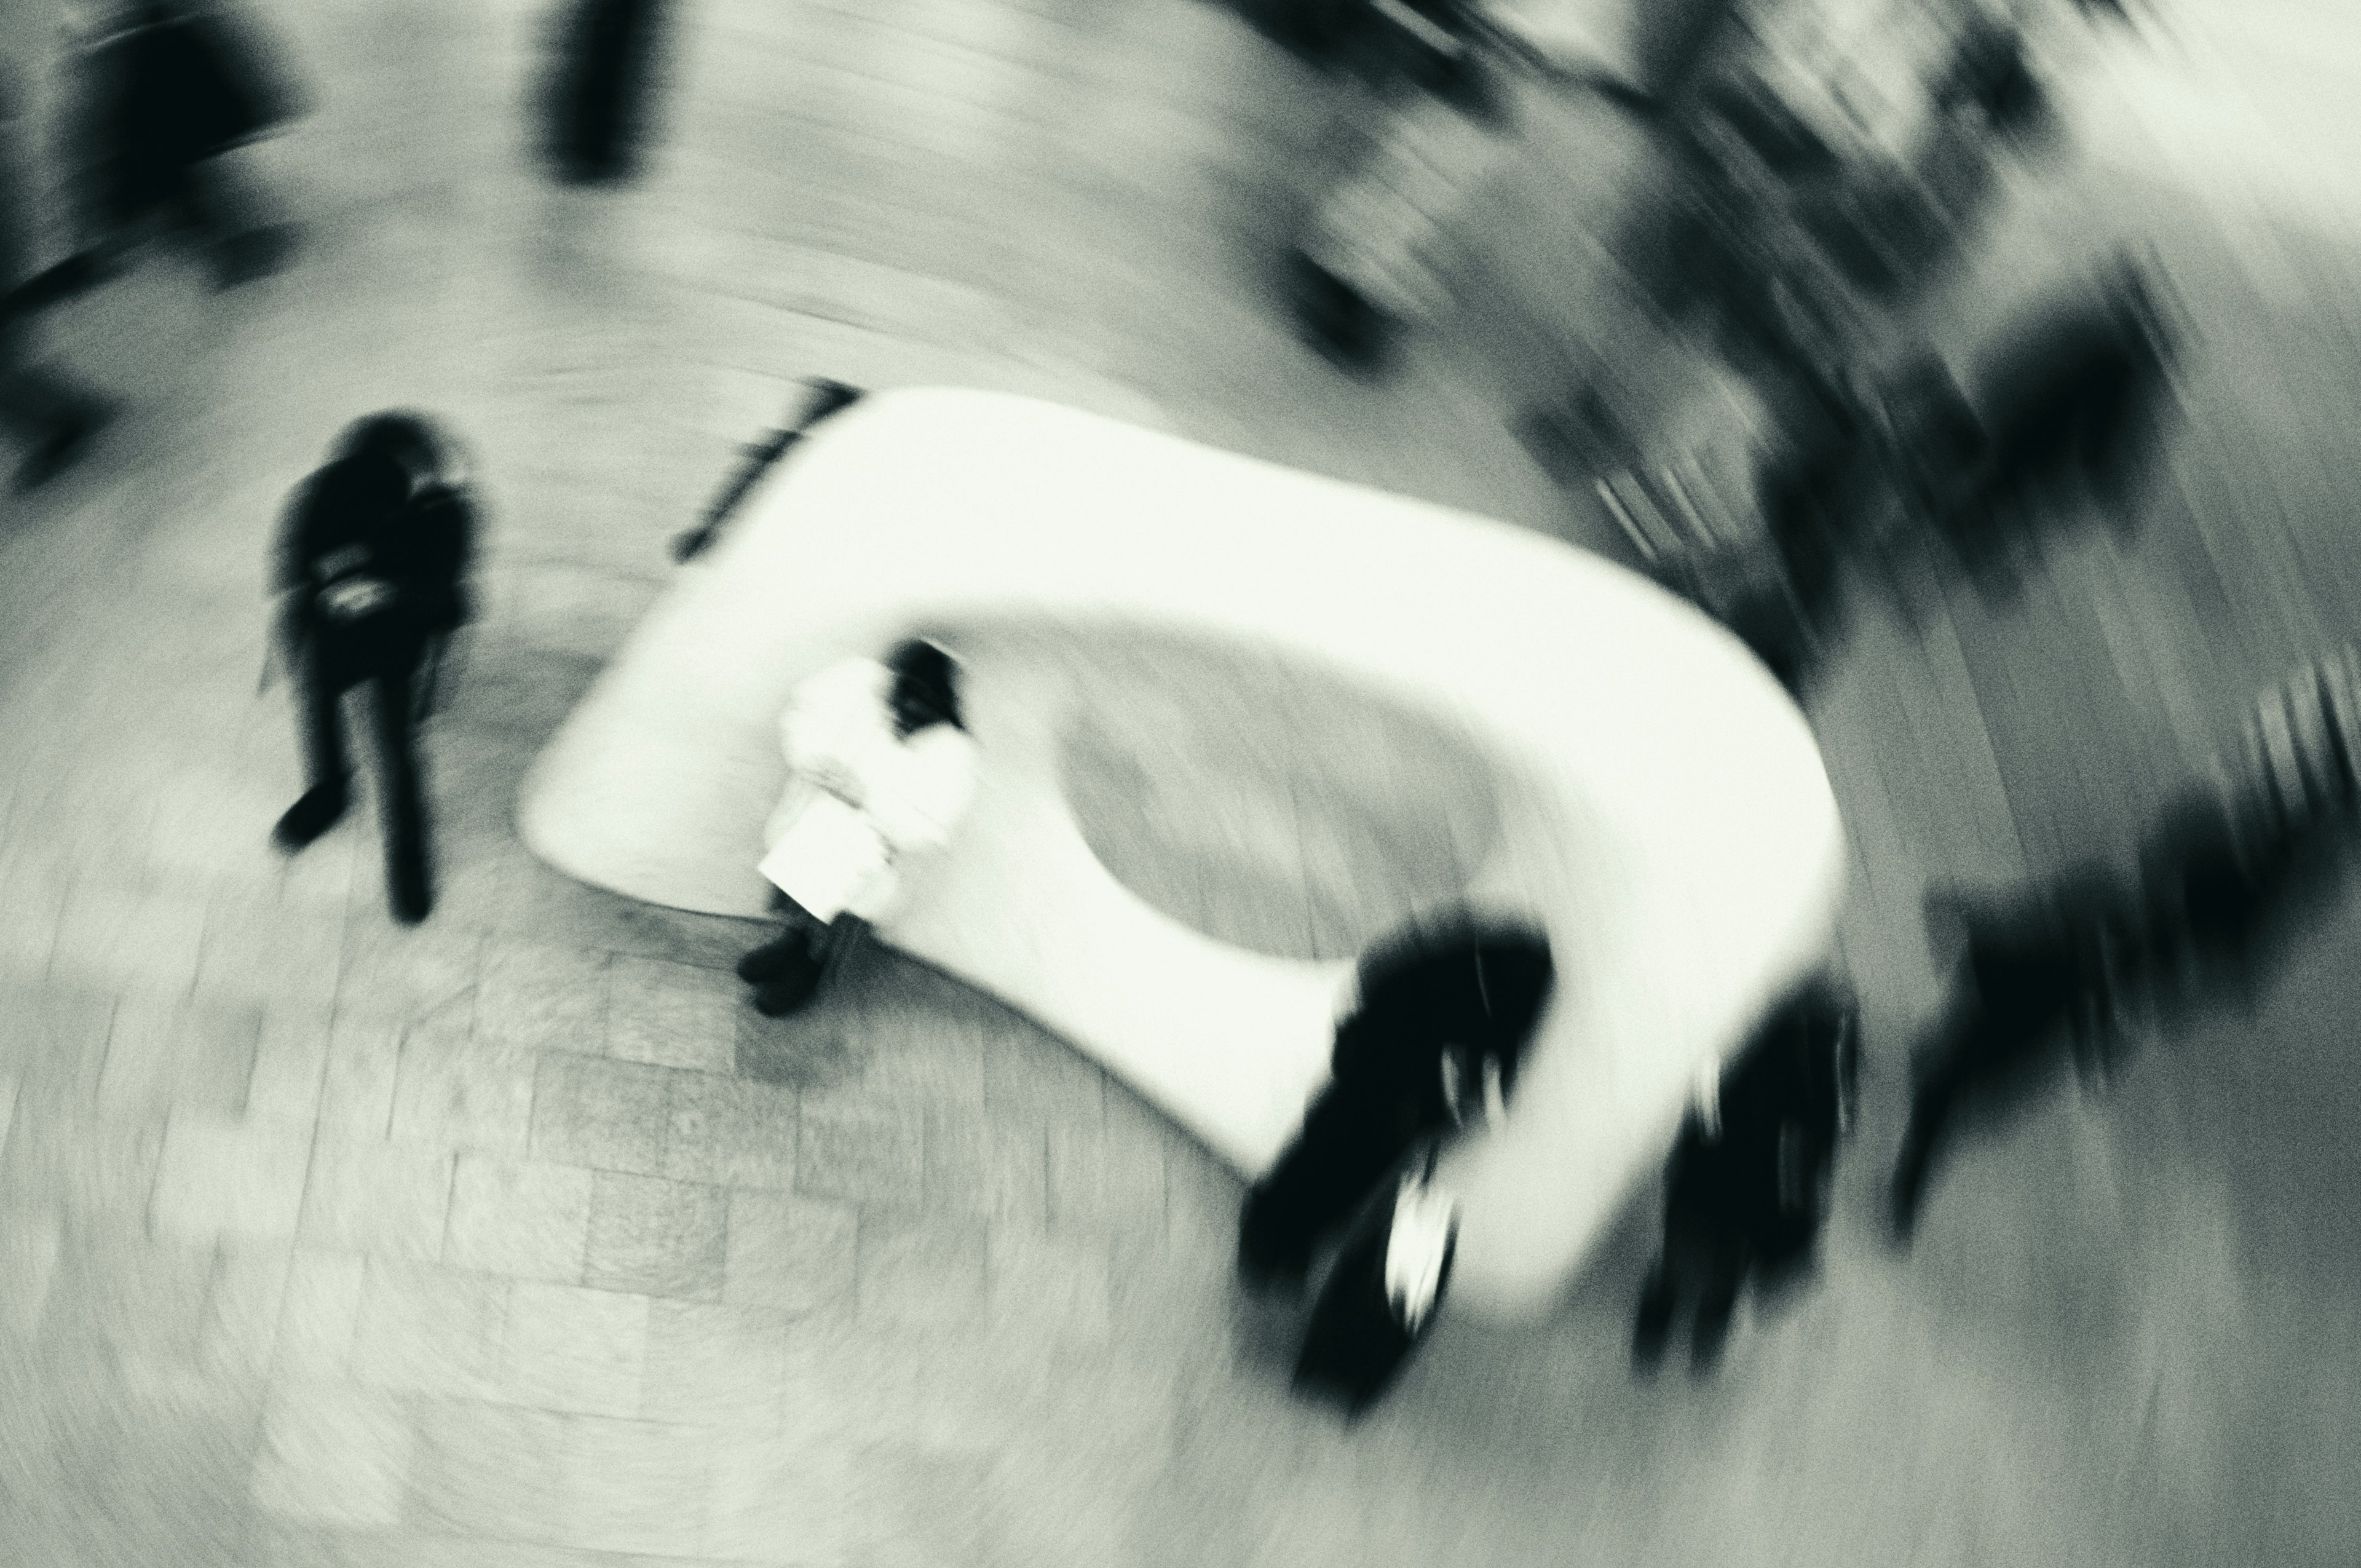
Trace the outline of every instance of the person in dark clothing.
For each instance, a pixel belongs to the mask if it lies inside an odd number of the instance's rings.
[[[1981,905],[1955,894],[1938,894],[1927,901],[1929,924],[1963,949],[1964,999],[1919,1056],[1911,1109],[1892,1186],[1893,1221],[1899,1240],[1913,1236],[1937,1156],[1963,1131],[2001,1119],[2039,1088],[2064,1052],[2087,1064],[2103,1059],[2141,942],[2134,901],[2114,878],[2096,867],[2083,867],[2023,898],[2003,905]]]
[[[290,117],[292,105],[264,68],[252,41],[229,29],[220,17],[155,0],[131,7],[121,28],[93,45],[87,60],[92,165],[84,199],[99,250],[118,254],[155,220],[190,238],[208,255],[221,287],[236,286],[280,269],[293,239],[291,229],[258,221],[219,164],[222,155],[260,137]]]
[[[662,0],[578,0],[560,47],[560,63],[551,85],[548,157],[557,177],[573,182],[592,183],[616,180],[631,172],[637,145],[642,134]]]
[[[1521,1057],[1553,988],[1554,968],[1546,938],[1535,929],[1461,919],[1392,938],[1361,961],[1356,1005],[1335,1029],[1330,1083],[1312,1103],[1299,1135],[1246,1197],[1240,1226],[1240,1267],[1255,1282],[1301,1287],[1321,1239],[1347,1222],[1418,1141],[1499,1110],[1512,1089]]]
[[[719,530],[762,477],[779,462],[815,425],[857,402],[864,394],[862,390],[831,379],[816,378],[808,382],[809,397],[801,416],[744,450],[744,460],[707,510],[698,527],[676,536],[672,546],[675,560],[686,564],[709,547]]]
[[[1821,977],[1778,1007],[1720,1072],[1713,1102],[1687,1113],[1668,1165],[1662,1248],[1638,1303],[1633,1332],[1634,1358],[1644,1368],[1658,1363],[1684,1300],[1695,1299],[1691,1365],[1701,1371],[1719,1359],[1741,1294],[1751,1279],[1768,1292],[1808,1269],[1828,1212],[1831,1168],[1840,1142],[1852,1124],[1858,1071],[1858,1009],[1849,991]]]
[[[28,326],[34,312],[71,290],[72,268],[61,266],[33,272],[31,196],[9,148],[0,148],[0,421],[18,433],[27,450],[16,477],[20,490],[40,486],[71,464],[112,414],[105,402],[33,362]],[[23,120],[8,80],[0,75],[0,135]]]
[[[396,916],[409,924],[423,920],[432,908],[425,816],[412,745],[421,696],[419,676],[442,640],[469,618],[465,578],[473,546],[475,507],[464,489],[443,476],[443,455],[430,426],[413,415],[382,414],[363,421],[346,434],[334,459],[307,481],[289,509],[280,542],[277,584],[285,596],[280,632],[300,692],[309,788],[276,826],[275,840],[291,854],[311,844],[341,818],[349,802],[349,772],[343,741],[340,699],[355,686],[369,686],[380,762],[390,898]]]

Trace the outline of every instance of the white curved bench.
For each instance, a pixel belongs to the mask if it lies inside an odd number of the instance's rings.
[[[639,630],[529,773],[520,807],[525,841],[559,870],[625,894],[688,910],[760,915],[767,889],[752,869],[761,826],[783,782],[774,720],[795,682],[835,658],[920,629],[1023,615],[1177,628],[1312,660],[1480,736],[1501,787],[1499,847],[1468,889],[1477,903],[1538,917],[1549,929],[1561,977],[1507,1123],[1454,1152],[1443,1177],[1464,1202],[1454,1302],[1511,1316],[1546,1308],[1625,1195],[1668,1147],[1691,1083],[1737,1046],[1763,1006],[1828,952],[1841,874],[1840,825],[1813,739],[1799,711],[1741,644],[1689,607],[1627,571],[1523,531],[1016,397],[916,389],[876,395],[820,427]],[[1060,793],[1055,757],[1071,695],[1039,669],[1022,680],[983,662],[970,674],[970,721],[986,760],[975,809],[950,850],[915,876],[907,916],[881,933],[893,944],[1005,1000],[1100,1060],[1250,1175],[1272,1160],[1322,1080],[1343,966],[1281,960],[1221,944],[1149,909],[1098,865]]]

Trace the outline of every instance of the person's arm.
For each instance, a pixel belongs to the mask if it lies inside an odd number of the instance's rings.
[[[948,726],[938,726],[920,732],[909,741],[896,778],[871,790],[867,809],[873,824],[897,854],[932,850],[946,842],[971,803],[975,786],[978,757],[973,741],[964,732]]]

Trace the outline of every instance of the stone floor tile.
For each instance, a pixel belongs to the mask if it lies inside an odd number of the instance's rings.
[[[62,1221],[55,1211],[46,1206],[13,1205],[0,1211],[0,1335],[12,1344],[32,1343],[39,1334],[59,1264],[63,1237]]]
[[[985,1284],[988,1310],[998,1322],[1087,1343],[1104,1343],[1113,1332],[1111,1269],[1106,1253],[1087,1244],[1042,1236],[997,1226],[988,1235]]]
[[[297,1236],[306,1247],[431,1263],[440,1255],[453,1186],[453,1155],[446,1146],[379,1141],[355,1141],[324,1133],[314,1144]]]
[[[208,905],[195,981],[200,995],[248,1003],[296,1000],[324,1004],[335,998],[338,983],[345,931],[341,921],[322,921],[313,911],[284,902],[269,892],[245,892],[217,889]]]
[[[800,1119],[796,1190],[808,1196],[843,1201],[866,1210],[915,1211],[924,1202],[923,1122],[917,1113],[883,1110],[810,1107]]]
[[[29,1085],[19,1085],[15,1115],[5,1149],[0,1149],[0,1193],[17,1201],[57,1204],[70,1217],[138,1218],[147,1215],[167,1127],[163,1116],[131,1123],[100,1118],[89,1112],[72,1113],[39,1108]]]
[[[581,1167],[512,1159],[477,1152],[462,1152],[457,1157],[442,1261],[452,1268],[559,1284],[577,1284],[582,1279],[587,1259],[594,1175]]]
[[[6,999],[11,1025],[0,1035],[0,1060],[17,1076],[19,1102],[37,1108],[42,1116],[71,1115],[94,1112],[116,1003],[114,992],[35,981],[13,987]]]
[[[269,1375],[293,1250],[287,1243],[231,1241],[219,1248],[200,1332],[199,1370],[207,1376],[246,1384],[259,1384]]]
[[[709,1073],[728,1073],[733,1067],[738,1013],[745,999],[734,976],[692,966],[622,953],[615,957],[607,976],[606,1053],[619,1058]]]
[[[350,1361],[353,1377],[363,1384],[390,1392],[464,1398],[487,1396],[496,1385],[509,1280],[379,1257],[368,1259]]]
[[[789,1190],[796,1185],[798,1115],[796,1095],[791,1091],[755,1081],[697,1073],[683,1073],[673,1082],[662,1172],[669,1178],[731,1187]]]
[[[669,1069],[554,1051],[542,1056],[536,1076],[530,1148],[533,1157],[624,1172],[651,1173],[663,1169],[671,1080]]]
[[[385,924],[382,916],[371,915],[355,917],[346,927],[338,998],[369,1013],[410,1025],[432,1023],[457,1028],[471,1025],[484,939],[480,934],[441,930],[431,925],[412,928]]]
[[[454,1029],[431,1025],[410,1028],[401,1040],[390,1114],[389,1135],[396,1140],[512,1156],[523,1156],[529,1144],[538,1064],[532,1051],[511,1046],[491,1045]]]
[[[730,1193],[725,1297],[730,1304],[750,1309],[800,1314],[852,1300],[856,1278],[858,1226],[853,1210],[843,1204],[777,1193],[742,1190]]]
[[[300,1383],[335,1383],[348,1377],[367,1277],[367,1260],[357,1255],[324,1252],[298,1246],[289,1256],[271,1351],[271,1375],[275,1380]]]
[[[906,1323],[963,1322],[982,1313],[984,1304],[987,1228],[981,1223],[928,1216],[899,1223],[872,1220],[861,1225],[858,1241],[857,1307],[864,1320]]]
[[[332,1003],[300,1002],[280,997],[265,1003],[246,1096],[246,1113],[256,1119],[309,1124],[320,1116],[334,1017]]]
[[[601,1288],[685,1299],[711,1300],[721,1299],[726,1257],[728,1199],[724,1189],[602,1171],[594,1178],[585,1283]]]
[[[839,1445],[788,1437],[731,1443],[717,1451],[697,1556],[727,1563],[799,1563],[817,1568],[851,1568],[857,1532],[854,1497],[857,1459]]]
[[[335,1383],[285,1383],[275,1387],[265,1412],[262,1442],[250,1482],[255,1504],[277,1519],[316,1525],[368,1530],[390,1528],[401,1520],[414,1431],[401,1400],[385,1392]]]
[[[1039,1124],[962,1110],[939,1108],[928,1111],[924,1129],[925,1202],[928,1212],[963,1213],[1022,1229],[1039,1231],[1048,1223],[1048,1141]]]
[[[701,1545],[712,1464],[709,1439],[697,1429],[646,1421],[586,1417],[572,1423],[566,1434],[564,1458],[572,1503],[563,1538],[566,1544],[597,1551],[669,1556],[694,1555]]]
[[[704,1427],[728,1433],[725,1442],[776,1431],[784,1398],[791,1310],[766,1302],[752,1305],[656,1299],[649,1303],[644,1378],[638,1414],[645,1419]]]
[[[418,1402],[403,1520],[422,1530],[535,1543],[558,1543],[570,1530],[576,1500],[569,1466],[568,1432],[577,1419],[530,1408],[438,1398]]]
[[[341,1003],[329,1026],[317,1118],[321,1130],[357,1141],[385,1138],[389,1133],[405,1025],[383,1014]]]
[[[204,902],[186,892],[135,888],[88,876],[77,880],[65,900],[49,959],[49,973],[59,981],[105,986],[135,981],[148,989],[167,992],[183,992],[194,985],[205,919]]]
[[[496,936],[486,938],[475,1009],[475,1030],[478,1040],[522,1049],[600,1055],[604,1030],[609,955],[605,952]]]
[[[1098,1232],[1116,1228],[1156,1234],[1163,1222],[1166,1207],[1162,1149],[1146,1135],[1053,1126],[1049,1129],[1048,1175],[1049,1215],[1054,1227]]]
[[[167,1124],[157,1168],[152,1221],[159,1234],[193,1240],[225,1235],[256,1239],[286,1239],[295,1234],[311,1157],[311,1140],[302,1132],[276,1124],[256,1123],[200,1112],[175,1112]]]
[[[202,1003],[186,995],[170,995],[141,987],[129,990],[118,999],[108,1037],[105,1060],[96,1090],[103,1114],[135,1114],[176,1106],[232,1115],[242,1113],[251,1080],[262,1025],[262,1014],[252,1006]]]
[[[575,1414],[633,1417],[639,1416],[646,1373],[651,1301],[648,1297],[570,1286],[519,1281],[510,1290],[499,1390],[500,1398],[511,1402]]]

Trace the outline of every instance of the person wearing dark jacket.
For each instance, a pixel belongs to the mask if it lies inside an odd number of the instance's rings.
[[[1831,1171],[1839,1145],[1851,1124],[1858,1070],[1858,1009],[1849,991],[1821,978],[1779,1006],[1719,1075],[1712,1102],[1686,1115],[1667,1169],[1663,1246],[1638,1305],[1633,1339],[1635,1359],[1645,1368],[1660,1357],[1682,1301],[1694,1298],[1692,1366],[1702,1371],[1719,1356],[1741,1291],[1751,1280],[1771,1290],[1808,1269],[1828,1210]]]
[[[411,924],[423,919],[431,907],[425,820],[413,748],[421,674],[434,650],[470,615],[465,578],[473,546],[475,507],[464,489],[445,478],[443,455],[430,427],[414,416],[380,413],[349,430],[333,460],[308,479],[289,508],[280,543],[276,586],[285,594],[280,632],[300,694],[309,787],[277,824],[276,841],[291,854],[309,845],[341,818],[349,802],[349,773],[342,733],[341,699],[356,685],[370,687],[380,762],[390,897],[396,916]]]
[[[1512,1089],[1524,1047],[1551,992],[1555,974],[1546,937],[1535,930],[1461,920],[1394,938],[1374,949],[1359,965],[1356,1002],[1335,1030],[1330,1082],[1311,1106],[1297,1137],[1247,1195],[1241,1220],[1240,1264],[1250,1280],[1300,1285],[1321,1240],[1350,1219],[1419,1141],[1499,1110]]]
[[[643,125],[663,0],[576,0],[566,35],[561,41],[561,63],[550,84],[548,156],[557,177],[572,182],[593,183],[616,180],[630,172]]]
[[[248,281],[279,269],[292,238],[291,230],[255,221],[221,170],[220,156],[258,137],[290,117],[293,107],[265,69],[254,44],[216,17],[160,0],[146,0],[129,9],[122,26],[93,45],[86,59],[88,135],[87,219],[104,249],[121,251],[150,219],[159,219],[192,238],[208,253],[223,288]]]
[[[16,475],[19,488],[31,489],[57,475],[75,460],[110,413],[102,400],[74,388],[33,359],[26,328],[32,313],[49,299],[63,266],[34,274],[30,192],[7,147],[0,147],[0,421],[20,434],[27,450]],[[0,134],[23,119],[9,80],[0,75]]]

